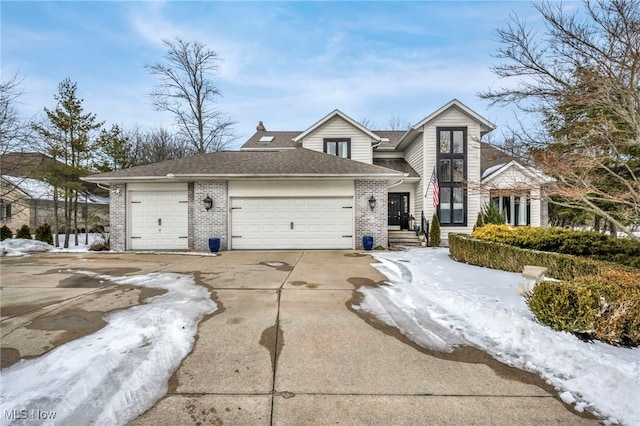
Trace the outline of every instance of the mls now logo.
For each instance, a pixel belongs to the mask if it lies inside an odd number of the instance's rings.
[[[30,410],[22,409],[20,410],[16,409],[11,410],[4,410],[4,418],[8,420],[21,420],[26,419],[47,420],[51,420],[55,419],[56,415],[56,411],[45,411],[37,409]]]

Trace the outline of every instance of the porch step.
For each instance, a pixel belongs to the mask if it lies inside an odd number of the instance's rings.
[[[389,230],[388,233],[388,241],[390,246],[396,246],[400,245],[411,246],[420,246],[420,241],[418,237],[415,232],[411,231],[401,231]]]

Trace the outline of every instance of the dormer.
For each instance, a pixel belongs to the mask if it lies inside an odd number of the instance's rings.
[[[340,111],[336,109],[304,131],[293,138],[293,142],[305,148],[373,165],[372,147],[381,142],[381,137]]]

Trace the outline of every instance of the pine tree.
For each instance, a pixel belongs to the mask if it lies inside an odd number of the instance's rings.
[[[477,228],[484,226],[484,222],[482,212],[478,212],[477,219],[475,224],[473,228],[474,232]]]
[[[16,238],[23,239],[32,239],[31,233],[30,229],[28,225],[24,224],[23,226],[19,228],[16,234]]]
[[[11,239],[13,235],[12,231],[11,230],[8,226],[4,225],[1,227],[0,228],[0,241],[4,241],[6,239]]]
[[[53,166],[54,170],[45,170],[45,176],[54,189],[54,208],[56,239],[56,246],[60,246],[57,235],[60,228],[58,222],[59,196],[63,201],[64,225],[65,236],[64,247],[68,249],[70,232],[74,229],[76,246],[78,242],[77,226],[78,210],[78,196],[85,188],[79,178],[87,173],[87,166],[92,154],[91,132],[101,127],[102,123],[96,121],[95,113],[83,113],[82,99],[76,97],[77,84],[66,77],[58,86],[58,92],[53,98],[58,102],[54,111],[44,108],[49,123],[38,124],[33,127],[43,137],[44,147],[44,152],[54,159]],[[58,162],[63,163],[60,167]]]
[[[485,224],[504,224],[506,220],[505,219],[505,214],[499,210],[499,207],[495,203],[490,201],[484,206],[482,210],[483,222]]]

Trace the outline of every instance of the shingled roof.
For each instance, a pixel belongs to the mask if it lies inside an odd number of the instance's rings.
[[[242,145],[241,150],[269,150],[284,149],[288,148],[291,149],[297,147],[293,139],[293,138],[302,132],[296,131],[268,131],[258,131],[253,135]],[[269,139],[267,138],[273,137],[272,141],[261,141],[262,138]]]
[[[176,181],[190,181],[202,179],[220,179],[262,177],[267,178],[290,177],[377,178],[402,178],[404,173],[393,170],[302,148],[274,151],[228,151],[205,154],[181,159],[146,165],[100,174],[88,176],[82,179],[91,182],[108,182],[117,183],[122,182],[166,179]]]

